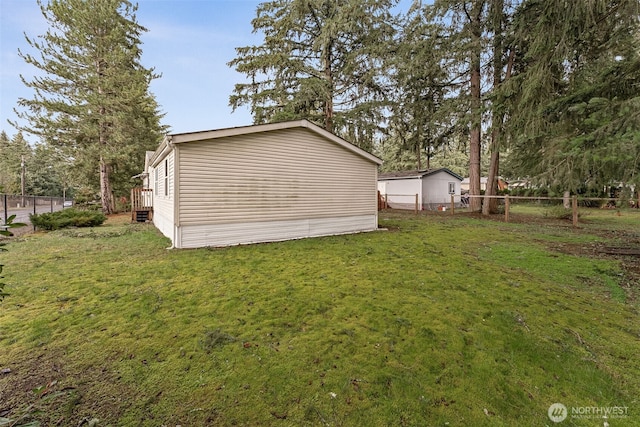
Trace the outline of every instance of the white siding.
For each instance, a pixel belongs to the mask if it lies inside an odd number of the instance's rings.
[[[442,171],[423,177],[423,194],[422,201],[424,209],[436,209],[439,205],[450,206],[451,200],[451,196],[449,193],[449,182],[455,182],[456,188],[456,195],[460,196],[460,180],[459,180],[446,172]],[[459,202],[459,196],[455,200]]]
[[[460,203],[460,180],[445,171],[438,172],[422,177],[414,177],[380,180],[378,184],[378,188],[382,195],[386,195],[389,207],[397,209],[415,209],[415,198],[417,193],[421,205],[420,209],[435,209],[441,205],[449,206],[451,201],[451,196],[449,193],[449,182],[455,183],[455,202]]]
[[[174,238],[174,160],[175,158],[173,150],[167,156],[158,162],[155,168],[151,168],[149,176],[154,180],[154,196],[153,194],[154,203],[153,224],[166,236],[173,240]],[[157,185],[155,182],[157,175]],[[165,174],[167,178],[165,181]]]
[[[399,179],[381,180],[378,185],[378,187],[382,195],[386,195],[387,199],[387,203],[390,208],[399,209],[415,209],[416,201],[416,193],[420,199],[422,191],[419,178],[413,178]]]
[[[305,128],[286,129],[177,144],[180,178],[176,185],[179,198],[178,235],[173,245],[180,247],[217,246],[231,244],[281,240],[322,235],[374,230],[377,226],[377,203],[376,192],[377,164]]]
[[[179,248],[194,248],[206,246],[223,246],[288,240],[302,238],[377,230],[377,215],[338,218],[327,218],[305,219],[282,221],[270,221],[222,224],[209,224],[184,226],[179,229],[181,238]]]

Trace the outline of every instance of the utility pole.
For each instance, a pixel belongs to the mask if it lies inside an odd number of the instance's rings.
[[[23,154],[21,157],[21,204],[24,208],[25,204],[25,158]]]

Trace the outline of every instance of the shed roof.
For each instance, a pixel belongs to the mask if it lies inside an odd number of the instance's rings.
[[[379,174],[379,180],[411,179],[415,178],[420,179],[440,172],[444,172],[461,181],[464,179],[459,175],[447,168],[439,168],[437,169],[420,170],[402,171],[398,171],[382,173]]]
[[[370,153],[354,145],[340,137],[304,119],[293,121],[226,128],[193,132],[172,134],[166,135],[153,157],[152,164],[155,164],[159,159],[164,151],[174,145],[198,141],[211,140],[228,137],[280,130],[294,128],[305,128],[362,157],[379,165],[382,165],[382,160]]]

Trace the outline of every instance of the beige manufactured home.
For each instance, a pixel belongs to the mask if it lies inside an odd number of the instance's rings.
[[[280,123],[167,135],[148,163],[148,185],[153,191],[153,222],[164,235],[170,238],[174,248],[188,248],[231,245],[284,240],[347,233],[370,231],[377,229],[377,169],[382,160],[305,120]]]

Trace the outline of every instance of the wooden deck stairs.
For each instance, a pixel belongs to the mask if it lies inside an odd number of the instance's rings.
[[[131,191],[131,200],[132,222],[147,222],[153,220],[153,190],[145,188],[133,188]]]

